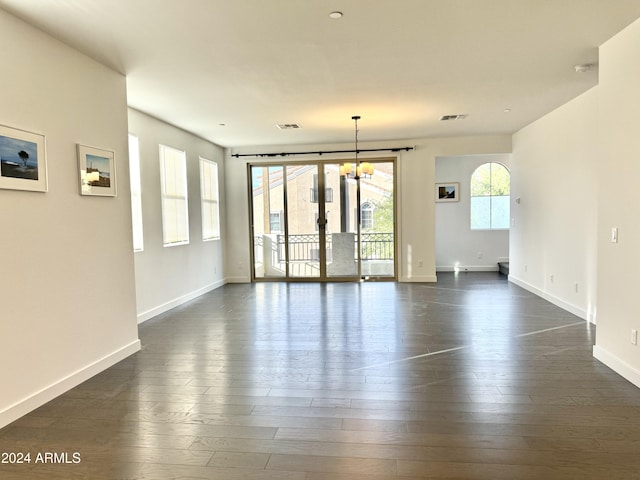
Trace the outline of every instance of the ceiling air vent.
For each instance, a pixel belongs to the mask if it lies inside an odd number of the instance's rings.
[[[293,129],[298,129],[302,127],[299,124],[295,123],[291,123],[289,124],[277,124],[277,127],[282,130]]]
[[[454,115],[445,115],[440,118],[441,121],[460,120],[465,119],[467,116],[467,114],[458,114]]]

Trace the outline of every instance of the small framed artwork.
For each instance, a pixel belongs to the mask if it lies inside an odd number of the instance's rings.
[[[435,191],[435,202],[455,202],[459,201],[459,185],[458,181],[453,183],[437,183]]]
[[[47,192],[47,172],[45,146],[45,136],[5,126],[0,126],[0,188],[19,190],[43,192]]]
[[[101,196],[116,196],[116,178],[114,152],[93,147],[78,144],[77,148],[79,168],[80,190],[80,195]]]

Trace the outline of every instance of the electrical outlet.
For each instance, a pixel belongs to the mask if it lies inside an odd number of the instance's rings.
[[[631,342],[633,345],[637,345],[638,336],[638,332],[636,329],[632,329],[631,332]]]
[[[420,260],[418,262],[418,267],[421,268],[423,267],[423,262],[424,261]]]
[[[554,276],[552,273],[550,276],[550,282],[553,283],[554,283]]]

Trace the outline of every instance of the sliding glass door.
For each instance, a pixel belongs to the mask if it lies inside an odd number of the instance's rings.
[[[318,190],[319,179],[318,174],[318,165],[310,164],[306,165],[289,165],[285,166],[286,174],[286,206],[287,210],[285,235],[283,240],[287,253],[287,272],[289,277],[293,279],[318,279],[322,277],[322,272],[325,262],[319,233],[320,197]]]
[[[285,219],[284,182],[284,166],[255,166],[250,168],[252,197],[253,260],[255,278],[272,278],[281,279],[287,276],[286,267],[286,250],[284,246]]]
[[[379,162],[374,164],[374,174],[360,179],[360,245],[361,275],[365,278],[382,278],[395,277],[395,243],[394,162]]]
[[[394,162],[377,162],[375,173],[356,179],[340,175],[340,164],[328,162],[269,165],[249,165],[251,184],[251,216],[253,272],[253,279],[337,281],[354,281],[363,278],[395,278],[395,270],[393,180]]]

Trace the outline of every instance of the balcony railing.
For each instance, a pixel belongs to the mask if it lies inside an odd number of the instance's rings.
[[[362,252],[361,253],[363,261],[370,260],[394,260],[394,250],[393,233],[362,233],[361,248]]]
[[[289,262],[315,262],[319,261],[319,234],[297,234],[295,235],[289,235]],[[277,239],[278,251],[278,261],[285,262],[285,235],[278,235]],[[326,247],[329,256],[331,249],[331,240],[330,235],[327,238],[327,243]]]
[[[361,233],[361,239],[362,260],[394,260],[394,252],[393,233]],[[320,248],[319,241],[319,234],[298,234],[294,235],[289,235],[289,262],[301,262],[318,261]],[[277,237],[277,258],[279,262],[285,262],[285,235],[278,234]],[[332,234],[328,234],[326,238],[327,262],[331,262],[332,246]],[[357,236],[354,234],[354,258],[356,258]]]

